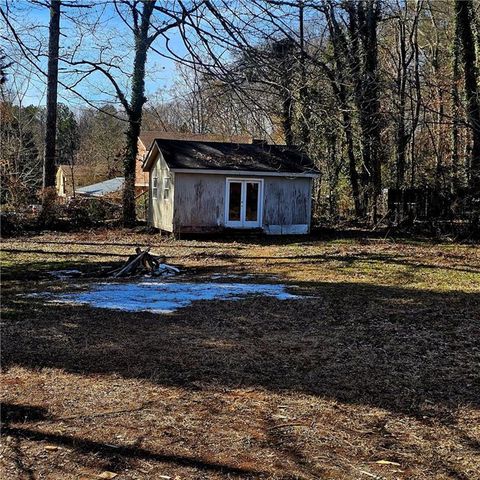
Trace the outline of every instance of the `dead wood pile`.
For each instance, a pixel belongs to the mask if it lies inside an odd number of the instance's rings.
[[[110,272],[110,275],[114,277],[120,277],[135,276],[147,274],[154,276],[171,275],[181,272],[178,268],[166,263],[166,257],[162,255],[160,256],[150,253],[150,247],[149,247],[142,251],[140,247],[135,248],[135,255],[131,255],[123,266]]]

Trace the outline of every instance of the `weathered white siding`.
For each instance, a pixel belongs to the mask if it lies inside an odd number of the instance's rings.
[[[224,226],[225,222],[225,200],[226,176],[214,174],[177,173],[175,177],[175,197],[174,228],[176,232],[187,231],[205,231],[218,229]]]
[[[175,188],[175,174],[170,171],[166,163],[160,154],[150,172],[149,181],[150,202],[149,207],[149,223],[155,227],[169,232],[173,231],[174,194]],[[169,189],[167,198],[164,198],[164,179],[169,177]],[[153,178],[158,177],[157,197],[154,199]]]
[[[177,173],[175,179],[175,207],[173,223],[175,231],[207,231],[221,228],[225,226],[225,205],[226,179],[235,176],[231,175],[186,173]],[[307,233],[310,226],[311,204],[311,178],[297,178],[273,177],[252,175],[247,178],[264,179],[264,197],[262,226],[268,234],[284,234]]]
[[[150,221],[152,225],[163,230],[178,233],[215,231],[225,228],[225,210],[226,180],[235,176],[233,172],[229,175],[198,173],[172,173],[160,155],[151,171],[150,178]],[[295,234],[308,233],[310,227],[311,207],[311,178],[293,178],[274,176],[250,175],[246,178],[243,174],[240,178],[263,179],[264,185],[262,228],[269,234]],[[169,199],[163,200],[163,178],[166,176],[171,177]],[[152,180],[157,174],[159,180],[158,199],[153,199]]]
[[[308,233],[310,227],[311,207],[311,178],[303,178],[272,177],[264,177],[264,190],[265,194],[264,204],[263,227],[266,232],[272,234],[287,234]]]

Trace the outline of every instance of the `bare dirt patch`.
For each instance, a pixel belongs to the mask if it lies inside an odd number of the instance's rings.
[[[366,240],[324,242],[319,240],[226,242],[218,241],[177,241],[116,231],[77,235],[45,235],[3,242],[2,388],[3,416],[2,478],[113,478],[122,479],[183,478],[264,478],[399,479],[474,479],[480,477],[480,253],[476,246]],[[46,305],[41,298],[24,296],[39,291],[72,292],[72,282],[88,287],[102,270],[122,263],[136,244],[148,245],[201,281],[214,275],[239,275],[246,284],[275,276],[279,282],[298,286],[305,298],[289,302],[271,297],[248,298],[238,301],[200,301],[167,315],[116,311],[69,305]],[[48,274],[49,270],[79,269],[82,279],[57,279]]]

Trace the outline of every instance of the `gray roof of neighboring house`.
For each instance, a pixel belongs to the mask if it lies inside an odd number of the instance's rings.
[[[122,189],[124,184],[124,177],[117,177],[112,179],[111,179],[98,183],[82,187],[77,189],[76,193],[83,195],[92,196],[104,196],[118,191]]]
[[[283,145],[273,145],[255,141],[251,143],[240,143],[195,141],[156,139],[153,145],[152,150],[156,147],[161,151],[167,165],[173,169],[197,169],[243,171],[273,172],[284,173],[317,173],[318,171],[309,157],[296,148]],[[147,157],[144,169],[148,170],[153,159]]]

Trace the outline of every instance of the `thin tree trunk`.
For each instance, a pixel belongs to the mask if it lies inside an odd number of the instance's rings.
[[[398,31],[399,54],[397,78],[398,106],[396,136],[396,185],[398,189],[404,187],[406,160],[406,149],[408,141],[408,137],[406,134],[405,120],[406,104],[406,95],[407,63],[406,40],[405,25],[403,20],[399,18]]]
[[[46,121],[45,146],[43,176],[43,188],[55,187],[56,169],[56,135],[57,113],[58,64],[59,50],[60,24],[60,14],[61,0],[51,0],[50,9],[49,39],[48,60],[47,100],[46,108],[47,112]]]
[[[345,87],[340,84],[339,93],[340,101],[342,108],[343,123],[347,146],[347,152],[349,163],[349,177],[354,203],[356,217],[359,218],[363,217],[365,213],[360,196],[359,179],[356,164],[356,160],[353,136],[353,128],[351,116],[348,107],[346,98]]]
[[[459,138],[460,110],[461,104],[459,92],[460,72],[459,58],[460,54],[459,36],[457,30],[454,35],[452,53],[453,69],[453,75],[451,91],[452,113],[453,120],[452,120],[451,143],[451,160],[453,173],[452,176],[452,182],[454,191],[457,191],[461,184],[461,171],[459,151]]]
[[[306,61],[304,35],[304,5],[303,0],[301,0],[299,6],[299,23],[300,45],[300,82],[301,82],[299,94],[300,98],[301,114],[301,139],[304,147],[308,146],[310,139],[310,129],[309,125],[310,121],[310,107],[308,103],[307,92],[308,91],[307,86]]]
[[[337,135],[333,132],[327,136],[329,163],[329,173],[328,177],[329,183],[329,216],[331,221],[335,221],[338,213],[338,183],[340,168],[337,164]]]
[[[437,117],[437,137],[436,141],[437,145],[435,151],[436,149],[436,159],[435,182],[435,186],[437,190],[439,190],[445,187],[445,177],[443,157],[444,155],[444,143],[442,123],[444,114],[443,95],[442,87],[440,85],[438,88],[438,97],[439,103]]]
[[[293,127],[293,121],[292,117],[293,113],[293,100],[290,91],[285,91],[283,95],[282,110],[282,125],[284,137],[286,145],[291,146],[294,144]]]

